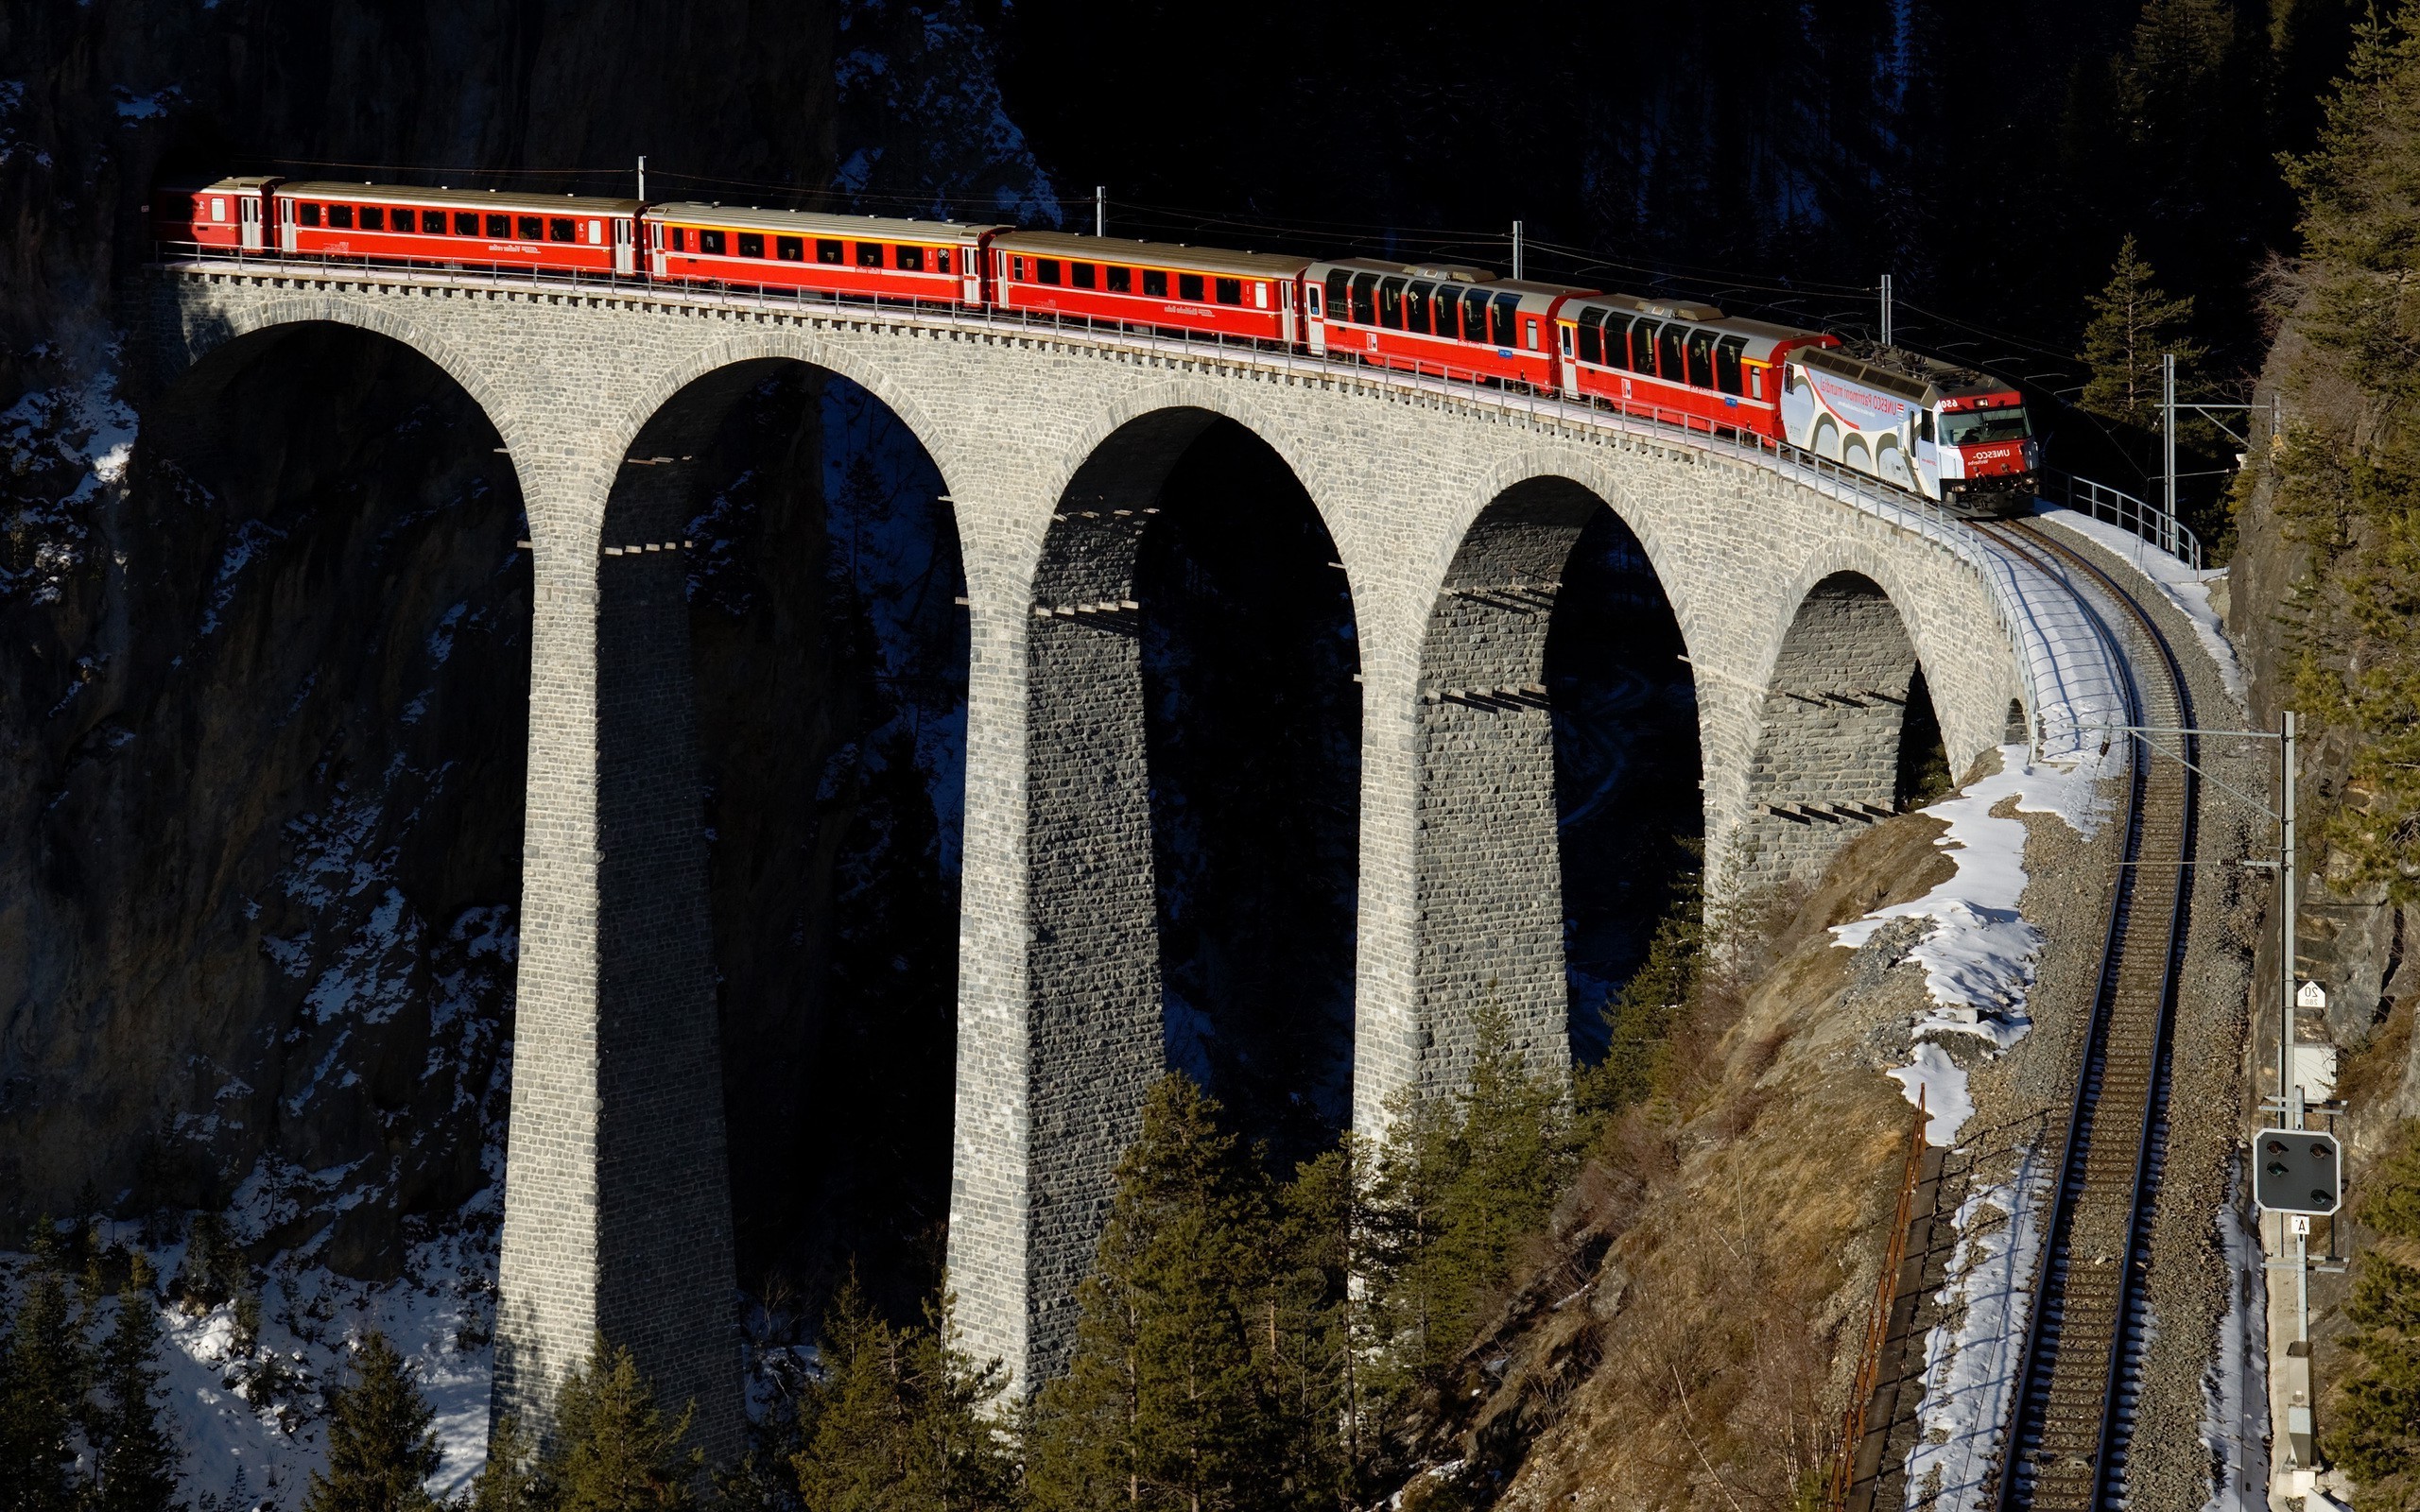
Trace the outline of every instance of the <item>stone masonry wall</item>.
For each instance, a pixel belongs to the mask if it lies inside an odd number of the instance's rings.
[[[648,1182],[606,1139],[630,1089],[615,1079],[614,872],[623,816],[599,789],[627,656],[597,596],[656,565],[604,557],[606,505],[622,458],[651,418],[695,379],[744,361],[786,357],[850,377],[889,404],[934,457],[958,513],[972,621],[955,1156],[948,1261],[971,1347],[1032,1381],[1057,1356],[1070,1267],[1085,1252],[1157,1032],[1144,991],[1151,905],[1147,829],[1128,838],[1131,643],[1093,615],[1055,612],[1113,595],[1114,527],[1087,466],[1132,421],[1181,410],[1231,417],[1285,459],[1320,510],[1350,581],[1364,684],[1354,1102],[1357,1127],[1374,1134],[1396,1090],[1454,1074],[1438,1031],[1464,1007],[1443,976],[1543,983],[1541,884],[1553,888],[1551,856],[1524,870],[1507,857],[1443,866],[1458,816],[1423,850],[1423,789],[1503,762],[1522,814],[1551,814],[1551,775],[1539,773],[1545,711],[1426,702],[1426,687],[1537,682],[1520,611],[1446,593],[1552,555],[1552,542],[1493,535],[1463,558],[1475,523],[1516,484],[1551,477],[1614,509],[1641,541],[1674,607],[1698,680],[1710,876],[1749,836],[1754,765],[1776,662],[1808,590],[1834,572],[1858,572],[1888,595],[1928,675],[1954,767],[1998,741],[2018,677],[1985,583],[1950,547],[1754,459],[1506,404],[1467,403],[1275,353],[1155,349],[1139,338],[1018,330],[901,312],[773,306],[702,295],[509,287],[469,275],[283,275],[265,269],[162,272],[148,287],[152,354],[164,382],[218,341],[287,320],[336,320],[408,343],[456,378],[493,421],[519,474],[537,548],[527,850],[501,1306],[499,1391],[519,1401],[581,1354],[600,1322],[647,1336],[648,1371],[684,1370],[665,1333],[607,1301],[641,1239],[612,1217]],[[1044,932],[1068,929],[1097,865],[1115,872],[1115,960],[1077,959]],[[650,1303],[667,1319],[710,1318],[731,1295],[710,1258],[664,1273]],[[1453,902],[1433,924],[1464,932],[1449,953],[1424,942],[1423,888]],[[666,1146],[666,1165],[699,1160],[700,1202],[720,1202],[719,1160]],[[1087,815],[1063,814],[1071,782],[1120,770]],[[1560,985],[1526,1032],[1559,1044]],[[712,1064],[709,1013],[686,1037],[688,1064]],[[1484,718],[1500,734],[1446,756]]]

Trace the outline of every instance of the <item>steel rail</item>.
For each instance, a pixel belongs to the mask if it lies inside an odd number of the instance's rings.
[[[2164,1153],[2174,1006],[2195,860],[2198,782],[2191,769],[2132,750],[2126,839],[2040,1258],[2012,1408],[2001,1436],[1996,1503],[2003,1512],[2095,1512],[2123,1507],[2146,1314],[2141,1285]],[[2152,654],[2142,663],[2125,656],[2118,630],[2094,610],[2091,617],[2120,659],[2133,722],[2191,726],[2191,698],[2173,647],[2140,601],[2088,558],[2031,526],[2010,524],[1987,531],[2071,583],[2083,577],[2121,614]]]

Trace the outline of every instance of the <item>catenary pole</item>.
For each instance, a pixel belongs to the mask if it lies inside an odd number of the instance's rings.
[[[2175,438],[2176,418],[2175,381],[2175,361],[2173,353],[2162,353],[2162,419],[2161,423],[2166,512],[2172,526],[2178,516],[2177,477]]]
[[[1516,282],[1523,280],[1523,221],[1516,219],[1512,224],[1512,278]]]
[[[1096,237],[1105,236],[1105,206],[1106,185],[1096,185]]]
[[[1881,343],[1886,349],[1893,345],[1893,290],[1892,274],[1886,273],[1880,276],[1880,318]]]
[[[646,177],[647,155],[640,155],[637,159],[637,197],[643,203],[647,198]]]

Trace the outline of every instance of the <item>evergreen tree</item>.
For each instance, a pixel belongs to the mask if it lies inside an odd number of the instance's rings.
[[[2091,315],[2083,335],[2083,358],[2091,373],[2077,404],[2085,411],[2137,427],[2156,428],[2160,421],[2163,352],[2175,354],[2180,375],[2202,356],[2202,350],[2183,333],[2194,311],[2191,296],[2171,299],[2156,286],[2152,268],[2141,256],[2131,233],[2123,240],[2108,284],[2090,302]]]
[[[2344,1311],[2356,1329],[2344,1341],[2359,1365],[2348,1376],[2325,1439],[2326,1454],[2362,1486],[2358,1505],[2408,1512],[2420,1507],[2420,1270],[2375,1250],[2360,1256],[2355,1290]],[[2420,1119],[2404,1123],[2394,1143],[2370,1173],[2360,1206],[2360,1218],[2383,1235],[2420,1244]]]
[[[534,1469],[532,1454],[515,1416],[509,1413],[498,1416],[489,1441],[485,1462],[474,1483],[468,1502],[468,1512],[542,1512],[549,1503]]]
[[[331,1391],[327,1469],[312,1475],[304,1512],[431,1512],[437,1504],[423,1485],[438,1469],[441,1455],[430,1425],[434,1414],[419,1393],[402,1359],[383,1334],[372,1330],[355,1349],[353,1383]]]
[[[544,1512],[551,1501],[539,1478],[532,1451],[515,1416],[509,1413],[498,1416],[490,1436],[485,1460],[464,1503],[465,1512]]]
[[[76,1433],[91,1376],[91,1363],[80,1321],[70,1304],[58,1234],[46,1217],[35,1225],[9,1354],[5,1404],[7,1462],[0,1465],[0,1507],[9,1512],[73,1512],[80,1500],[73,1470],[77,1455]]]
[[[1564,1079],[1530,1070],[1512,1038],[1510,1014],[1492,1001],[1474,1015],[1475,1055],[1469,1084],[1458,1096],[1422,1098],[1400,1107],[1379,1161],[1371,1200],[1373,1229],[1373,1303],[1395,1389],[1434,1381],[1467,1348],[1510,1275],[1515,1246],[1542,1227],[1576,1165],[1577,1150]]]
[[[1358,1505],[1367,1500],[1374,1448],[1367,1386],[1358,1365],[1365,1339],[1351,1285],[1367,1246],[1361,1199],[1366,1162],[1361,1143],[1348,1136],[1343,1146],[1303,1163],[1279,1194],[1272,1252],[1281,1258],[1265,1301],[1266,1336],[1258,1336],[1279,1443],[1279,1473],[1289,1503],[1305,1506]]]
[[[1141,1133],[1120,1162],[1112,1211],[1098,1246],[1096,1268],[1080,1288],[1075,1357],[1067,1375],[1046,1385],[1035,1401],[1028,1441],[1028,1489],[1038,1506],[1055,1512],[1120,1506],[1215,1512],[1284,1506],[1282,1432],[1252,1335],[1267,1296],[1269,1194],[1255,1163],[1217,1123],[1216,1105],[1182,1074],[1170,1074],[1154,1086],[1146,1101]]]
[[[1703,900],[1698,873],[1689,871],[1678,879],[1666,911],[1651,936],[1646,957],[1620,989],[1610,996],[1601,1012],[1609,1029],[1606,1052],[1597,1065],[1581,1070],[1576,1079],[1576,1098],[1582,1111],[1601,1119],[1649,1100],[1662,1082],[1672,1036],[1695,999],[1703,937]]]
[[[1005,1387],[1005,1374],[996,1363],[979,1366],[955,1346],[954,1302],[945,1292],[921,1328],[895,1329],[873,1314],[852,1279],[836,1297],[825,1320],[821,1378],[811,1384],[800,1402],[801,1449],[792,1461],[808,1512],[988,1512],[1015,1504],[1015,1468],[1008,1446],[984,1412]]]
[[[95,1415],[91,1435],[96,1450],[98,1484],[87,1503],[95,1512],[164,1512],[172,1505],[177,1485],[178,1451],[159,1421],[157,1396],[164,1373],[156,1363],[160,1332],[154,1286],[158,1278],[147,1257],[138,1252],[132,1257],[129,1279],[118,1294],[117,1316],[100,1353],[98,1375],[107,1400]]]
[[[557,1445],[542,1463],[541,1473],[553,1512],[654,1512],[658,1509],[685,1509],[695,1505],[694,1486],[704,1462],[702,1450],[681,1448],[694,1417],[694,1403],[685,1406],[677,1419],[666,1420],[630,1349],[611,1348],[599,1334],[589,1361],[567,1379],[557,1401]]]

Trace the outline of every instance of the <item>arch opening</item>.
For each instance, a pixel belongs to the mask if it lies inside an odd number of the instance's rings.
[[[1812,885],[1838,847],[1865,825],[1936,799],[1952,785],[1940,721],[1914,648],[1898,610],[1881,586],[1861,574],[1841,571],[1816,583],[1801,602],[1782,640],[1764,703],[1759,736],[1749,777],[1749,808],[1738,850],[1740,886],[1749,891],[1782,891]]]
[[[1485,1004],[1503,1010],[1531,1064],[1592,1063],[1606,1053],[1609,1002],[1642,963],[1656,926],[1694,870],[1703,806],[1694,688],[1675,614],[1640,541],[1602,500],[1569,479],[1540,476],[1505,490],[1471,524],[1449,570],[1424,640],[1420,714],[1419,990],[1425,1033],[1423,1085],[1458,1086],[1474,1047],[1472,1013]]]
[[[600,639],[613,632],[617,593],[633,612],[618,644],[633,659],[667,643],[680,645],[693,719],[695,814],[729,1181],[733,1268],[773,1342],[812,1342],[828,1297],[851,1274],[874,1308],[903,1321],[917,1317],[941,1282],[949,1192],[968,640],[957,526],[941,474],[916,436],[890,409],[852,381],[790,359],[764,357],[716,369],[681,389],[639,431],[608,507]],[[612,557],[617,542],[692,541],[684,553]],[[664,718],[631,720],[633,739],[659,740]]]
[[[297,1251],[364,1280],[395,1277],[419,1226],[451,1220],[495,1177],[506,1111],[500,1054],[513,1005],[527,755],[530,578],[521,492],[490,417],[439,366],[394,339],[342,324],[277,325],[219,344],[148,400],[119,505],[89,543],[94,573],[70,581],[43,660],[43,750],[10,777],[40,800],[9,803],[0,891],[25,901],[27,937],[48,941],[0,995],[44,1004],[18,1065],[72,1069],[76,1088],[10,1098],[1,1125],[0,1208],[10,1223],[79,1211],[96,1191],[128,1215],[221,1207],[245,1184],[276,1221],[235,1225],[243,1243]]]

